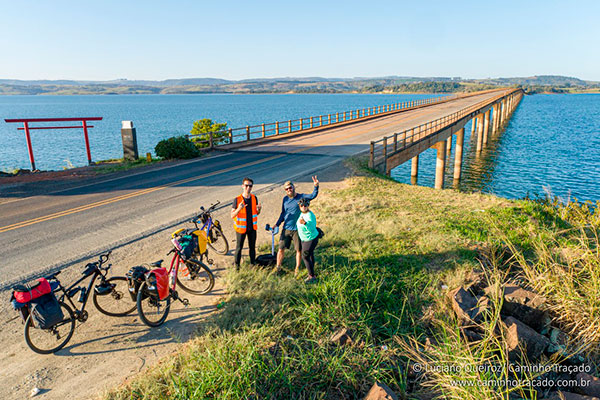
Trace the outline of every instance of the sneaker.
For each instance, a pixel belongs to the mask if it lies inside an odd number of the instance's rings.
[[[275,266],[272,270],[271,273],[276,275],[280,275],[284,273],[285,271],[284,272],[283,268]]]
[[[315,277],[310,277],[306,278],[305,282],[306,284],[310,284],[317,283],[318,279]]]

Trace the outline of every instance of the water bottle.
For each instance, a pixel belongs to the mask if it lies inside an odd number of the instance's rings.
[[[86,288],[82,286],[79,297],[78,302],[83,303],[85,299],[86,292]]]

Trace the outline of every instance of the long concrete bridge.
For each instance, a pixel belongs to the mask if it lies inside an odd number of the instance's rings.
[[[477,148],[482,150],[489,136],[498,133],[522,97],[521,90],[503,89],[445,98],[430,99],[280,123],[267,124],[240,129],[237,139],[231,131],[227,143],[220,146],[216,137],[208,140],[216,150],[207,157],[106,177],[98,177],[86,182],[39,183],[34,186],[0,186],[0,290],[13,282],[76,263],[110,248],[122,246],[185,221],[201,207],[220,200],[225,208],[239,192],[241,178],[248,175],[255,180],[254,190],[259,193],[286,180],[304,176],[357,154],[369,154],[371,167],[387,173],[395,166],[412,159],[416,177],[419,154],[432,146],[438,149],[436,187],[442,187],[448,143],[452,134],[457,136],[455,172],[453,176],[459,180],[465,123],[476,119]]]

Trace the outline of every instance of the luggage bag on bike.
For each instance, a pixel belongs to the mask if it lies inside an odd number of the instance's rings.
[[[149,290],[156,290],[157,293],[160,300],[163,300],[168,297],[169,293],[169,276],[167,270],[164,268],[157,268],[150,271],[146,274],[146,280]]]
[[[10,300],[13,307],[20,315],[22,319],[22,322],[25,322],[29,316],[31,307],[31,302],[43,296],[52,292],[53,288],[46,278],[39,278],[35,284],[31,285],[24,285],[20,284],[13,287],[13,291]]]
[[[50,284],[47,279],[43,278],[39,278],[37,283],[31,286],[22,285],[18,285],[13,288],[13,296],[16,301],[20,303],[27,303],[42,296],[52,292]]]
[[[146,274],[149,270],[142,266],[134,266],[126,273],[126,277],[128,281],[128,289],[131,297],[133,301],[136,301],[138,292],[141,285],[144,282]]]
[[[185,230],[178,235],[173,237],[172,242],[175,247],[179,252],[184,259],[185,260],[191,258],[193,253],[195,249],[197,249],[199,244],[198,240],[198,236],[194,235],[191,231]]]
[[[33,323],[36,328],[44,329],[48,329],[62,321],[65,318],[60,305],[53,293],[48,293],[31,301],[31,310],[30,312]]]

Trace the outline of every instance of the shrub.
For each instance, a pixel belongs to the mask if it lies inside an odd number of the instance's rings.
[[[190,132],[192,136],[191,140],[198,148],[209,147],[209,134],[213,132],[213,144],[216,145],[227,142],[228,136],[227,127],[227,123],[220,123],[214,122],[210,119],[202,119],[194,122],[192,130]]]
[[[166,159],[187,159],[196,157],[200,155],[200,152],[196,146],[184,136],[177,136],[161,140],[155,147],[155,152],[157,156]]]

